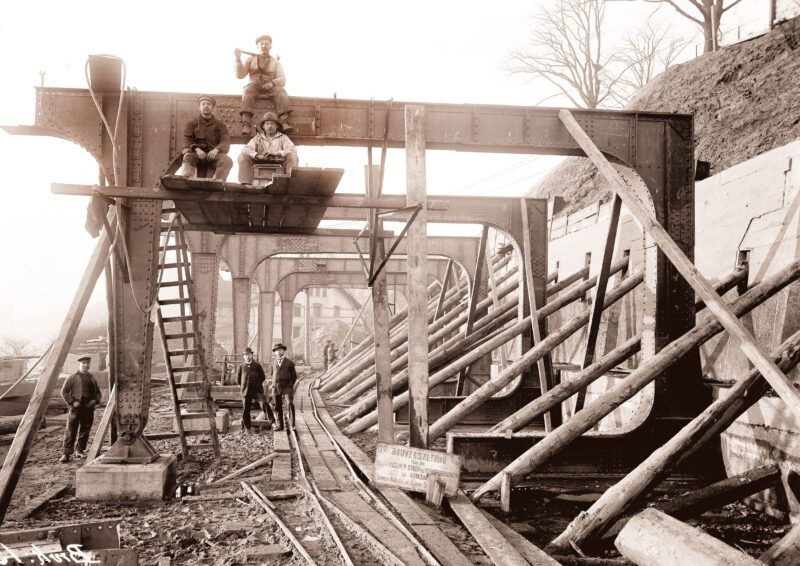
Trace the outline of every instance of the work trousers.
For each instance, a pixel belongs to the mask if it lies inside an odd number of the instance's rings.
[[[214,179],[225,181],[233,166],[233,162],[230,156],[224,153],[219,152],[214,160],[209,160],[201,161],[193,150],[183,154],[183,165],[189,165],[196,168],[203,163],[206,167],[215,169],[213,176]],[[211,173],[208,170],[206,174]]]
[[[275,423],[275,418],[272,409],[264,396],[257,397],[245,396],[243,399],[243,412],[242,419],[243,427],[248,431],[251,427],[251,408],[253,403],[265,413],[270,423]]]
[[[247,113],[251,115],[256,115],[259,111],[257,100],[271,99],[275,105],[275,113],[282,119],[290,110],[290,104],[288,95],[286,91],[283,87],[275,87],[269,90],[264,89],[261,81],[256,82],[252,82],[244,87],[240,113],[241,114]]]
[[[276,163],[282,165],[284,170],[285,174],[290,175],[293,168],[298,166],[298,157],[295,152],[291,152],[282,160],[263,160],[255,159],[245,154],[240,154],[238,158],[239,169],[238,176],[240,184],[250,184],[253,180],[253,165],[257,163]]]
[[[63,455],[70,455],[74,452],[76,437],[77,435],[77,451],[86,451],[94,416],[94,408],[82,406],[78,408],[70,407],[63,442]]]
[[[293,395],[291,391],[281,394],[275,393],[275,411],[278,424],[284,427],[284,420],[283,411],[284,403],[286,404],[288,412],[288,423],[293,429],[295,425],[295,408],[293,402]]]

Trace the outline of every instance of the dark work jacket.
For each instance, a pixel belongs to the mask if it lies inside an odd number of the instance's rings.
[[[78,371],[66,378],[61,390],[61,396],[70,408],[76,400],[80,403],[82,396],[82,386],[80,374]],[[94,390],[94,395],[86,395],[89,397],[93,397],[96,403],[100,403],[102,396],[101,390],[96,380],[91,373],[89,374]]]
[[[241,389],[241,396],[246,397],[255,398],[264,395],[263,383],[266,378],[263,369],[259,363],[254,360],[249,365],[242,363],[237,370],[237,384],[239,384]]]
[[[208,119],[203,118],[202,115],[199,115],[186,124],[184,131],[184,148],[191,151],[198,147],[207,153],[216,147],[220,152],[227,154],[230,148],[230,136],[227,126],[213,115]]]
[[[272,381],[276,395],[291,393],[295,383],[297,380],[297,376],[294,362],[285,356],[279,368],[276,358],[271,363],[271,371]]]

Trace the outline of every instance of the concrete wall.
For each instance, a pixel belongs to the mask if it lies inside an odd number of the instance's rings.
[[[696,262],[702,273],[711,278],[721,277],[731,271],[741,250],[750,252],[750,285],[779,270],[799,256],[800,246],[800,141],[796,141],[727,170],[698,184],[696,194],[697,243]],[[726,470],[730,476],[770,462],[779,462],[796,469],[800,468],[800,421],[789,412],[779,398],[767,397],[752,408],[721,436]],[[795,284],[760,307],[747,320],[759,341],[765,348],[772,350],[800,327],[800,285]],[[734,380],[748,372],[751,366],[740,350],[723,335],[707,344],[701,351],[704,375]],[[726,389],[718,389],[716,395],[725,395]],[[798,375],[796,370],[791,376],[797,381]],[[774,503],[775,493],[768,496]]]
[[[550,246],[548,251],[549,273],[556,271],[560,280],[582,269],[590,252],[590,278],[599,272],[608,226],[611,204],[606,203],[600,206],[594,205],[552,220],[550,228]],[[638,288],[605,312],[601,322],[596,351],[596,360],[641,330],[643,306],[647,296],[653,296],[643,283]],[[625,251],[630,253],[630,273],[642,270],[644,254],[644,243],[641,227],[623,208],[613,257],[615,261],[623,257]],[[642,410],[647,410],[652,396],[651,385],[601,421],[597,430],[610,432],[623,427],[632,421],[633,415]],[[585,327],[556,349],[552,357],[554,363],[570,363],[580,365],[583,359],[586,336]],[[548,328],[553,331],[590,306],[595,295],[591,291],[584,301],[575,302],[548,318]],[[617,383],[618,377],[608,375],[591,384],[587,392],[587,404]],[[568,381],[576,372],[561,370],[561,378]],[[623,365],[629,368],[635,367],[640,357],[638,355]],[[569,405],[562,408],[566,417],[571,413],[574,396]],[[609,283],[609,290],[621,279],[618,273]]]

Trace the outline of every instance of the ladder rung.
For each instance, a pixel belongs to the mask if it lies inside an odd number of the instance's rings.
[[[201,443],[203,444],[197,443],[199,444],[187,444],[187,449],[214,449],[214,445],[210,443]],[[203,434],[210,434],[210,432],[206,433]]]
[[[177,245],[169,245],[165,247],[161,245],[160,250],[163,251],[168,251],[177,250],[181,249],[181,247]]]
[[[181,419],[184,420],[194,420],[205,419],[209,418],[207,413],[188,413],[186,414],[181,414]]]
[[[190,338],[194,338],[196,335],[192,332],[186,332],[188,333],[169,334],[165,334],[164,338],[167,340],[174,339]]]
[[[191,300],[188,298],[175,298],[173,299],[159,299],[158,302],[159,305],[181,304],[187,303]]]
[[[191,436],[210,435],[211,432],[209,428],[204,430],[194,430],[184,431],[184,436]]]
[[[178,404],[204,403],[208,400],[206,398],[196,397],[187,398],[183,398],[178,400]]]
[[[199,387],[203,386],[206,383],[202,381],[191,381],[187,382],[184,382],[176,383],[175,386],[176,389],[186,388]]]
[[[170,357],[171,356],[178,356],[194,354],[198,353],[198,349],[186,349],[182,350],[173,350],[169,352]]]
[[[165,323],[172,322],[192,322],[192,319],[193,320],[191,316],[174,316],[172,317],[162,317],[162,321]]]
[[[172,368],[172,373],[186,372],[200,370],[202,366],[185,366],[183,367],[176,367]]]
[[[177,212],[177,209],[173,207],[168,207],[170,208],[162,208],[161,211],[162,214],[169,214]]]
[[[162,269],[176,268],[185,266],[184,265],[184,263],[180,262],[182,263],[167,263],[159,264],[158,267]]]
[[[159,286],[163,288],[168,287],[176,287],[184,285],[186,283],[183,281],[170,281],[166,282],[162,281],[163,282],[160,282]]]

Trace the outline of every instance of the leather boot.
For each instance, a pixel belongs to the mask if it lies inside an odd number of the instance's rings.
[[[280,115],[279,118],[282,131],[284,134],[288,134],[294,131],[293,126],[289,123],[288,119],[289,113],[287,112]]]
[[[240,119],[242,126],[241,135],[246,136],[252,136],[252,119],[253,115],[251,113],[243,112],[240,115]]]

